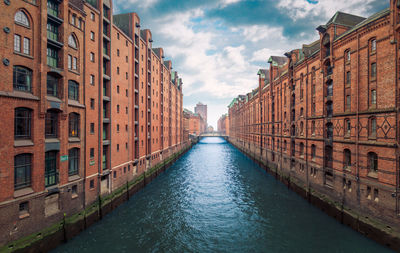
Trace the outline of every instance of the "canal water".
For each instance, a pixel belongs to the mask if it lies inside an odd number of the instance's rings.
[[[164,173],[124,204],[66,244],[60,246],[53,252],[218,252],[341,252],[361,253],[374,252],[390,252],[388,249],[363,236],[338,222],[310,204],[260,168],[259,166],[221,138],[214,137],[203,139]]]

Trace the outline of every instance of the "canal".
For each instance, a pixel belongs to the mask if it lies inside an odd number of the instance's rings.
[[[386,248],[363,236],[338,222],[310,204],[264,171],[255,163],[222,139],[214,137],[204,139],[178,160],[175,164],[127,202],[67,243],[57,248],[54,252],[212,252],[364,252],[391,252]]]

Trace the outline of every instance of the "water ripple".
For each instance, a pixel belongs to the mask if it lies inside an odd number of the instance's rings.
[[[165,173],[161,175],[143,190],[102,220],[68,243],[56,249],[55,252],[231,252],[376,252],[390,252],[383,247],[340,224],[309,204],[263,171],[253,162],[220,138],[205,138],[179,160]]]

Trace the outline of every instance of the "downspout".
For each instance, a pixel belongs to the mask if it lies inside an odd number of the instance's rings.
[[[309,156],[307,151],[308,147],[308,106],[308,91],[309,81],[308,83],[309,77],[309,63],[307,58],[306,61],[306,74],[307,72],[306,79],[306,93],[305,91],[306,97],[306,104],[305,108],[306,112],[305,113],[306,117],[305,119],[306,125],[305,123],[305,128],[306,146],[305,144],[306,150],[306,172],[307,190],[307,197],[309,197],[310,190],[309,177],[309,166],[308,162]]]
[[[86,164],[87,158],[86,154],[87,146],[87,129],[86,127],[87,111],[85,107],[84,116],[85,121],[84,128],[84,134],[85,132],[84,139],[84,153],[85,151],[84,160],[84,174],[83,187],[84,191],[83,198],[83,208],[85,211],[86,207],[86,181],[87,177],[86,170]],[[87,68],[83,67],[83,90],[86,91],[86,69]],[[86,47],[86,32],[85,34],[86,28],[86,22],[84,22],[83,43],[83,48],[85,49]],[[83,52],[83,66],[86,66],[86,55],[85,50],[82,50]],[[83,92],[83,100],[86,105],[86,92]],[[86,225],[86,214],[85,216],[85,227]]]
[[[357,36],[357,79],[356,83],[357,97],[356,95],[357,101],[357,105],[356,116],[357,120],[356,131],[356,170],[357,192],[357,201],[359,206],[360,204],[360,190],[359,169],[359,90],[360,70],[360,35],[358,31]]]

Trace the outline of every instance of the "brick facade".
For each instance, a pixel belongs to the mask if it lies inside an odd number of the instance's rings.
[[[64,214],[71,215],[83,209],[104,195],[108,195],[183,148],[182,80],[172,68],[172,61],[164,61],[164,51],[160,48],[152,48],[152,35],[150,30],[140,30],[140,18],[134,13],[123,14],[112,16],[112,2],[108,0],[71,0],[67,1],[49,0],[29,0],[25,1],[5,1],[0,3],[2,18],[0,22],[2,26],[0,53],[2,60],[0,70],[0,105],[2,106],[0,128],[0,214],[0,245],[38,231],[62,219]]]
[[[232,143],[265,161],[268,167],[304,188],[307,192],[313,191],[327,196],[334,201],[365,216],[369,216],[392,227],[398,228],[400,223],[399,152],[399,109],[398,64],[399,10],[397,1],[391,1],[390,8],[375,14],[367,19],[344,13],[338,12],[328,23],[317,28],[320,36],[319,40],[286,53],[285,56],[273,56],[268,59],[269,70],[259,70],[259,87],[246,95],[241,95],[234,99],[229,107],[229,136]]]

